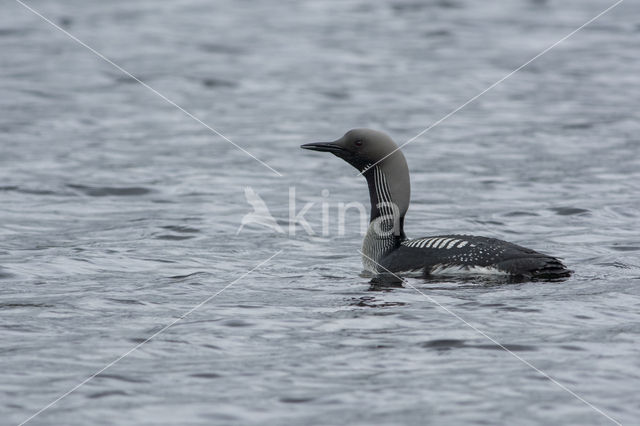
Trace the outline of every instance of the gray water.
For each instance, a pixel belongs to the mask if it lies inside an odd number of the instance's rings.
[[[450,424],[614,424],[611,420],[548,379],[544,373],[620,423],[640,424],[640,199],[640,54],[640,6],[626,1],[404,148],[412,174],[413,196],[405,227],[410,238],[454,232],[501,238],[562,257],[575,274],[564,282],[508,283],[490,279],[409,279],[405,287],[371,292],[369,278],[361,276],[358,212],[350,209],[344,236],[337,232],[337,204],[353,201],[368,203],[366,185],[349,166],[334,157],[300,150],[300,143],[335,139],[354,126],[384,130],[403,143],[608,7],[610,1],[325,1],[29,1],[35,9],[280,172],[282,178],[18,4],[4,1],[0,18],[0,423],[19,424],[216,293],[225,290],[31,420],[28,424]],[[308,202],[316,202],[306,215],[315,235],[298,225],[294,236],[251,223],[236,234],[242,217],[252,210],[243,193],[250,185],[288,232],[289,190],[294,186],[297,212]],[[330,209],[330,235],[321,235],[323,201]],[[281,250],[278,255],[248,275],[242,275]]]

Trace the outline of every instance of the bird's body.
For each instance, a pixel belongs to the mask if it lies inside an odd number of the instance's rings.
[[[335,142],[305,144],[302,148],[333,153],[358,169],[367,180],[371,204],[371,217],[369,227],[362,246],[362,257],[364,268],[373,273],[391,272],[396,273],[421,271],[424,275],[443,274],[490,274],[534,278],[553,278],[569,276],[570,272],[558,259],[515,244],[497,239],[470,235],[446,235],[407,239],[403,229],[405,215],[409,205],[410,194],[409,171],[404,156],[392,139],[383,133],[367,129],[356,129],[348,132]]]
[[[426,275],[447,274],[482,274],[537,277],[542,278],[552,278],[565,275],[568,271],[558,259],[542,254],[530,249],[498,239],[467,235],[444,235],[402,241],[399,246],[381,258],[378,262],[383,268],[391,272],[406,272],[420,270]]]

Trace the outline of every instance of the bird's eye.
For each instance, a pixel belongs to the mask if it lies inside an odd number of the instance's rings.
[[[356,146],[361,146],[363,145],[363,141],[360,139],[357,140],[355,140],[354,143]]]

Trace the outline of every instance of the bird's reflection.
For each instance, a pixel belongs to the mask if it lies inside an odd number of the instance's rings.
[[[368,290],[371,291],[390,291],[396,288],[403,288],[403,279],[394,274],[388,273],[381,273],[374,276],[369,282],[370,286]]]
[[[387,302],[379,300],[373,296],[361,296],[363,297],[353,298],[351,304],[353,306],[371,308],[384,308],[398,306],[403,306],[407,304],[404,302]]]

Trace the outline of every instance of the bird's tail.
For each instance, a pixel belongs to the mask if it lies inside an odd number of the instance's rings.
[[[551,279],[569,277],[572,273],[559,259],[555,258],[548,258],[541,267],[533,271],[532,278]]]
[[[513,259],[509,259],[498,264],[499,268],[511,273],[514,276],[518,276],[529,279],[555,279],[564,278],[570,276],[572,272],[558,259],[553,257],[542,255],[536,253],[536,255],[517,258]]]

